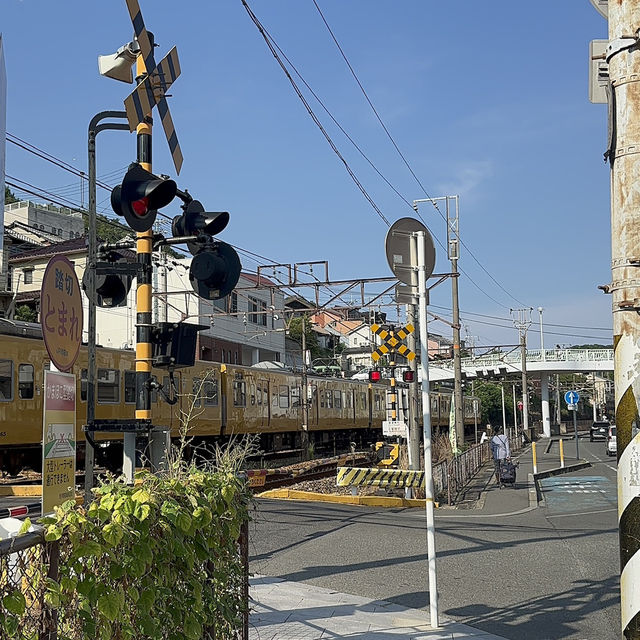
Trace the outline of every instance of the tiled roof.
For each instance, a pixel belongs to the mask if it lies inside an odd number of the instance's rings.
[[[277,284],[269,279],[262,275],[258,278],[257,274],[245,272],[244,271],[241,273],[241,277],[246,279],[253,283],[262,285],[271,286],[278,286]]]
[[[30,261],[34,258],[47,257],[63,254],[83,252],[86,251],[86,237],[82,236],[77,238],[71,239],[45,246],[37,247],[10,258],[8,262],[15,263]]]

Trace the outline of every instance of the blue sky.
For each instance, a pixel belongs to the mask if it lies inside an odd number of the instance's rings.
[[[537,306],[544,307],[545,346],[611,341],[611,317],[610,299],[596,288],[610,281],[609,168],[601,161],[606,142],[606,107],[588,102],[588,41],[606,38],[607,23],[586,0],[542,0],[531,2],[460,0],[455,2],[356,0],[317,0],[318,5],[385,125],[429,196],[460,195],[461,255],[460,302],[464,336],[472,336],[476,344],[513,344],[518,338],[510,320],[510,308],[533,307],[529,346],[540,346]],[[158,61],[176,44],[183,73],[171,89],[170,107],[185,159],[178,182],[212,210],[229,210],[232,219],[222,238],[277,263],[329,260],[331,279],[389,276],[383,247],[387,226],[362,194],[307,113],[240,1],[140,0],[145,23],[156,35]],[[119,108],[132,87],[98,75],[96,56],[112,52],[130,39],[132,32],[125,1],[49,0],[3,0],[0,18],[8,80],[7,131],[85,171],[87,126],[95,112]],[[388,221],[415,214],[405,202],[427,197],[394,148],[350,72],[312,0],[250,0],[250,7],[320,99],[402,198],[392,190],[350,144],[300,82],[311,106],[355,174]],[[80,180],[12,144],[7,144],[7,174],[80,203]],[[135,136],[120,132],[102,133],[98,143],[98,174],[113,186],[135,156]],[[418,210],[436,238],[437,272],[447,272],[445,223],[433,207],[423,203]],[[156,173],[175,174],[157,117],[153,166]],[[432,311],[450,318],[450,283],[446,281],[431,292]],[[99,208],[110,213],[107,191],[98,191]],[[430,331],[446,334],[450,329],[434,321]],[[254,270],[257,262],[243,255],[244,267]],[[178,214],[176,203],[166,213]]]

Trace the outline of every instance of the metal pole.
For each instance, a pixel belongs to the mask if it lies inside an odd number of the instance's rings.
[[[417,243],[418,286],[419,300],[420,364],[422,381],[421,385],[422,395],[423,428],[425,480],[425,504],[427,527],[428,570],[429,590],[430,622],[432,628],[438,628],[438,606],[435,537],[434,504],[434,488],[432,468],[430,398],[428,364],[427,298],[426,283],[425,248],[425,234],[422,230],[412,236],[412,243]]]
[[[544,344],[543,321],[543,313],[544,309],[542,307],[538,307],[539,316],[540,322],[540,341],[541,357],[542,361],[546,361],[546,355],[544,349]]]
[[[92,444],[94,433],[92,429],[95,419],[96,344],[96,325],[97,311],[95,303],[96,293],[95,267],[97,259],[97,245],[96,212],[97,192],[96,157],[96,138],[98,133],[103,130],[129,130],[128,124],[116,123],[98,124],[103,118],[121,118],[126,120],[126,112],[120,111],[105,111],[99,113],[91,119],[88,129],[88,198],[89,206],[87,263],[85,267],[86,275],[88,306],[87,377],[87,424],[89,428],[85,448],[85,471],[84,504],[88,505],[91,501],[94,476],[95,452]]]
[[[515,384],[512,385],[513,405],[514,424],[514,428],[517,432],[518,426],[517,415],[517,411],[516,394]]]
[[[611,93],[609,100],[611,146],[609,158],[611,165],[612,274],[613,339],[615,347],[614,364],[618,462],[618,506],[621,571],[620,587],[621,595],[622,632],[628,640],[640,640],[640,532],[640,472],[637,467],[640,456],[640,434],[638,414],[638,383],[640,376],[640,317],[637,300],[640,296],[639,272],[640,238],[640,193],[636,187],[640,182],[640,158],[637,151],[640,146],[640,54],[636,33],[640,23],[640,0],[608,2],[608,16],[610,51],[608,59]]]
[[[577,403],[573,408],[573,418],[574,432],[576,448],[576,459],[579,460],[579,451],[577,423]]]
[[[418,426],[418,401],[417,378],[417,361],[415,358],[409,361],[409,365],[414,375],[414,383],[408,384],[409,410],[409,444],[408,448],[409,464],[410,469],[417,470],[420,468],[420,444]],[[409,304],[406,306],[408,323],[416,326],[416,304]],[[411,332],[407,338],[407,346],[411,351],[416,352],[416,337],[415,332]]]
[[[137,232],[136,249],[138,267],[137,278],[136,301],[136,404],[135,419],[151,420],[151,392],[150,385],[152,358],[151,331],[152,325],[152,280],[153,268],[152,259],[153,233],[151,229],[144,232]],[[137,160],[143,169],[152,172],[152,130],[151,119],[147,118],[144,122],[140,123],[136,129],[137,137]],[[124,432],[123,473],[126,482],[133,483],[135,470],[136,438],[135,432]],[[139,55],[136,62],[137,78],[142,77],[146,72],[143,56]],[[153,34],[149,33],[151,43],[153,47]]]
[[[501,383],[501,390],[502,412],[502,419],[503,433],[506,433],[506,413],[505,400],[504,383]]]
[[[523,404],[522,427],[525,431],[529,428],[528,410],[528,392],[527,385],[528,387],[526,364],[526,330],[521,330],[521,357],[522,379],[522,400]]]

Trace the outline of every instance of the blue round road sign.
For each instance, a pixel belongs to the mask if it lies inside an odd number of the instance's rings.
[[[572,405],[577,404],[580,398],[579,394],[577,391],[571,390],[572,391],[567,391],[564,396],[565,401],[567,404]]]

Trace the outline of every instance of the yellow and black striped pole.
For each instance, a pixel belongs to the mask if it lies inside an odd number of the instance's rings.
[[[151,392],[149,384],[151,375],[152,349],[151,340],[152,318],[152,240],[153,230],[137,233],[136,251],[138,267],[136,297],[136,407],[135,416],[136,420],[151,420]],[[143,169],[152,172],[152,129],[150,115],[136,127],[137,141],[137,160]],[[123,473],[127,482],[133,482],[135,467],[135,457],[136,437],[135,433],[124,433],[124,444]],[[143,55],[138,55],[136,68],[137,77],[141,78],[146,71]],[[153,47],[153,35],[147,31],[151,47]]]
[[[396,385],[395,370],[396,366],[395,357],[395,347],[392,347],[390,351],[390,363],[391,375],[390,379],[391,391],[391,421],[397,421],[397,400]],[[392,340],[394,337],[394,327],[390,327],[390,334]]]

